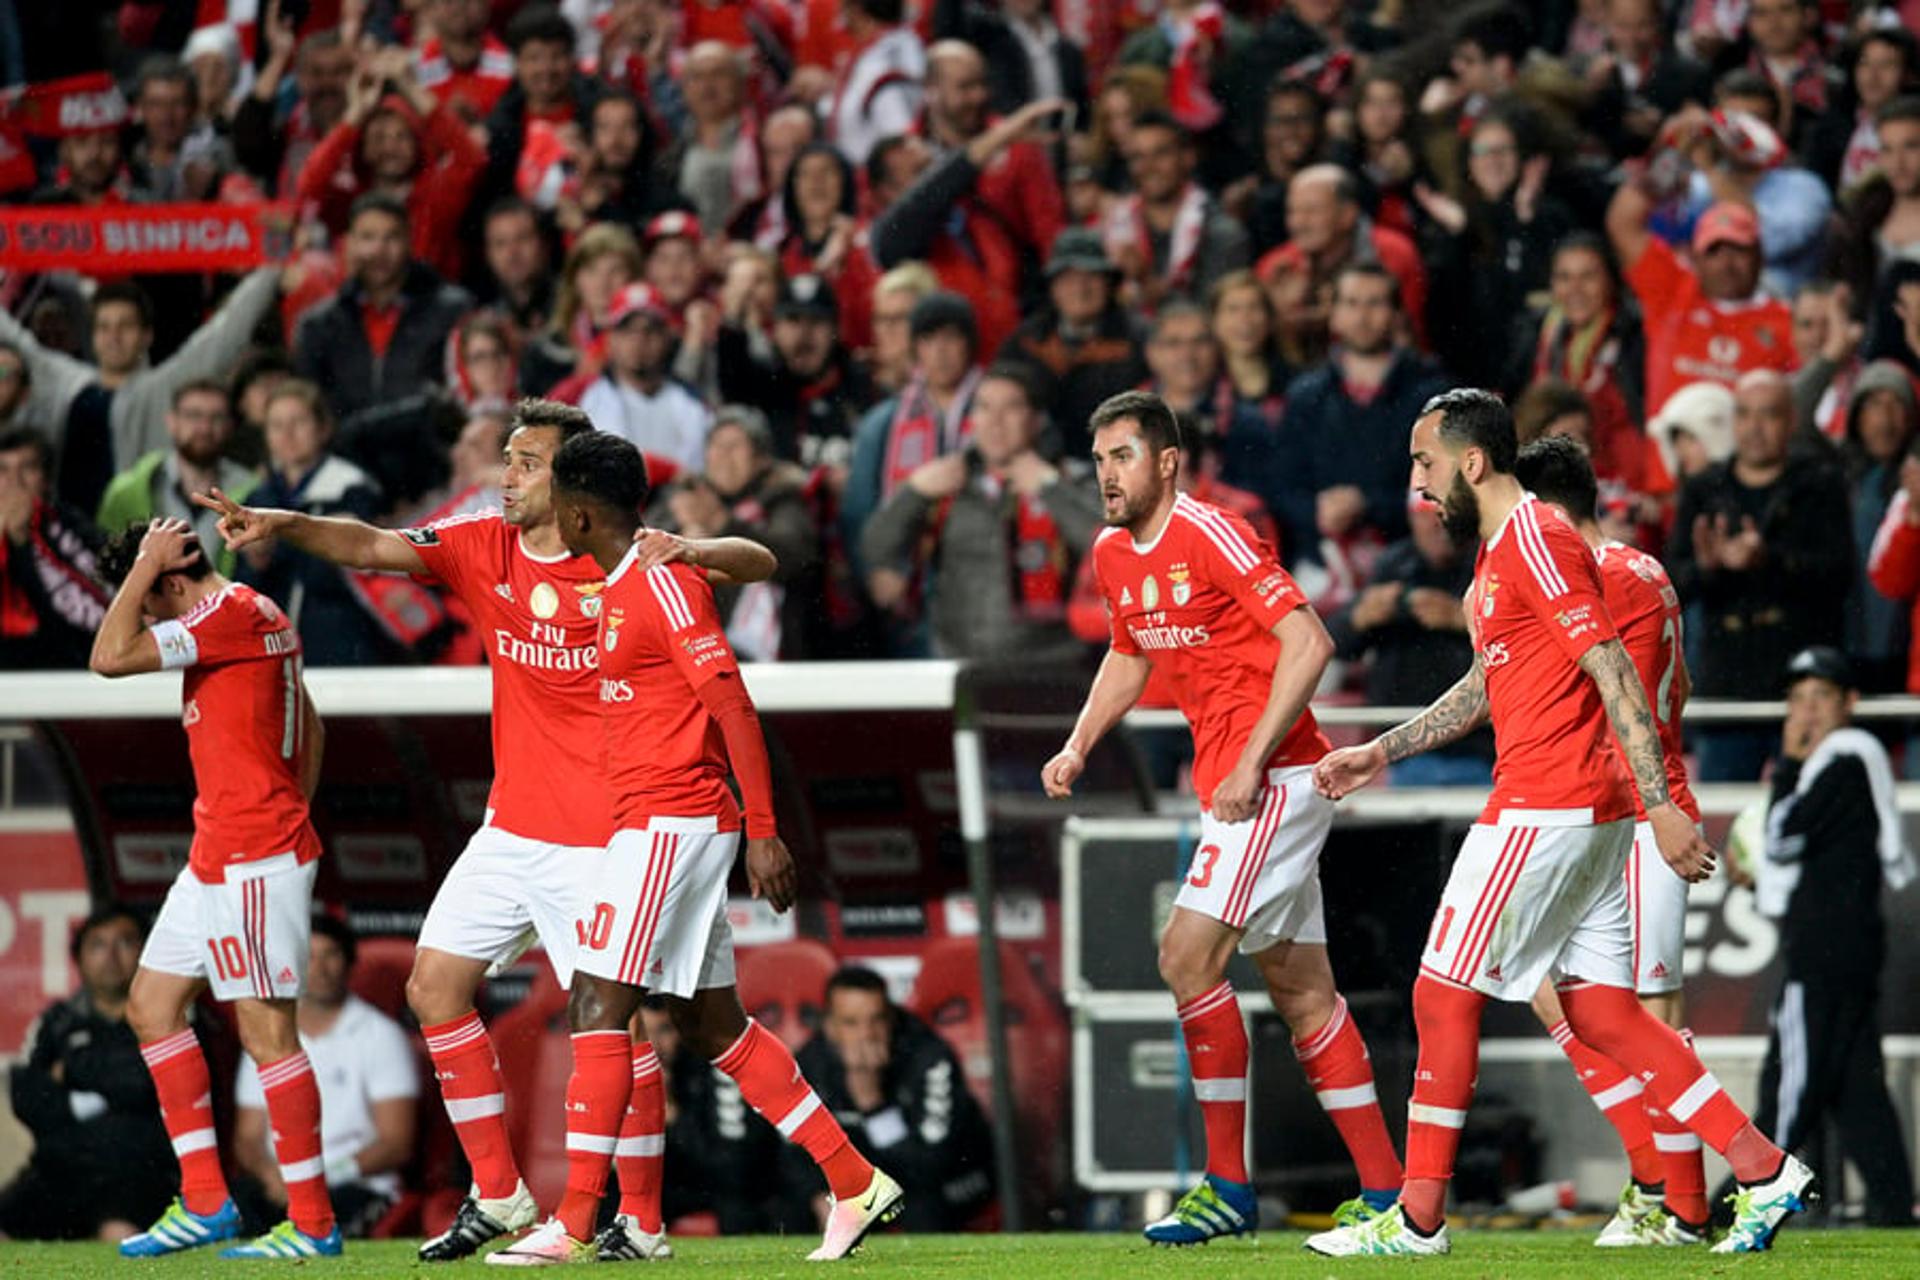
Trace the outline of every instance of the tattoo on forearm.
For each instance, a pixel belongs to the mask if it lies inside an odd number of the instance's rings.
[[[1581,664],[1596,683],[1607,714],[1633,777],[1643,805],[1649,810],[1670,800],[1664,757],[1654,718],[1630,658],[1618,641],[1610,641],[1591,648]]]
[[[1477,656],[1473,666],[1458,682],[1421,714],[1381,735],[1379,741],[1389,761],[1393,762],[1458,741],[1485,722],[1489,710],[1486,692],[1484,671]]]

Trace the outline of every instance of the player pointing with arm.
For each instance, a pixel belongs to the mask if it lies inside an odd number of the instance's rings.
[[[1167,404],[1152,394],[1127,391],[1101,404],[1090,421],[1108,529],[1095,541],[1094,569],[1111,621],[1111,643],[1075,729],[1042,774],[1049,795],[1066,797],[1095,745],[1139,698],[1152,668],[1163,670],[1195,737],[1194,782],[1202,805],[1200,843],[1160,941],[1159,968],[1176,1001],[1208,1137],[1207,1177],[1145,1234],[1155,1244],[1184,1245],[1253,1230],[1258,1210],[1245,1159],[1246,1079],[1250,1048],[1237,998],[1224,973],[1235,948],[1255,958],[1310,1081],[1356,1161],[1362,1195],[1339,1208],[1339,1221],[1359,1220],[1393,1203],[1403,1173],[1378,1107],[1366,1048],[1336,988],[1327,953],[1317,866],[1334,808],[1311,788],[1310,767],[1328,748],[1308,705],[1333,646],[1302,593],[1243,519],[1176,492],[1179,430]]]
[[[447,1261],[470,1255],[489,1239],[533,1225],[539,1213],[517,1169],[506,1126],[504,1085],[489,1035],[474,1006],[477,989],[490,968],[512,962],[537,937],[563,985],[570,982],[576,940],[574,906],[581,878],[593,873],[613,826],[610,808],[601,784],[598,660],[594,643],[605,571],[567,551],[554,522],[549,469],[564,441],[595,430],[584,411],[552,401],[525,400],[516,407],[502,487],[502,509],[401,531],[381,530],[357,520],[242,507],[217,493],[195,500],[222,513],[222,534],[234,549],[276,537],[324,559],[351,566],[434,577],[464,603],[488,649],[491,676],[494,776],[485,819],[437,891],[422,928],[406,995],[426,1040],[451,1120],[473,1174],[473,1188],[447,1231],[421,1245],[422,1261]],[[666,1256],[658,1205],[665,1102],[657,1059],[642,1035],[633,1045],[633,1105],[620,1159],[623,1210],[644,1224],[658,1256]],[[748,581],[773,571],[771,552],[741,538],[689,543],[659,535],[640,550],[643,557],[709,566]]]
[[[747,878],[753,893],[781,912],[791,907],[795,889],[792,859],[776,831],[768,762],[761,730],[704,578],[681,563],[642,569],[633,538],[648,493],[644,463],[634,446],[611,435],[587,434],[568,441],[553,463],[554,495],[559,528],[570,552],[590,558],[606,575],[598,632],[604,770],[595,781],[611,793],[615,833],[577,901],[581,938],[568,1011],[575,1067],[567,1089],[567,1190],[555,1216],[520,1242],[487,1258],[497,1265],[547,1265],[642,1256],[626,1248],[638,1228],[624,1215],[589,1242],[628,1095],[627,1026],[646,991],[662,995],[684,1041],[735,1081],[747,1103],[817,1160],[835,1198],[823,1243],[811,1258],[834,1261],[852,1251],[872,1227],[898,1214],[901,1187],[857,1153],[777,1038],[746,1016],[735,993],[732,942],[726,914],[726,885],[744,824]],[[745,801],[744,819],[726,783],[730,767]]]
[[[1335,799],[1370,781],[1390,762],[1451,740],[1490,717],[1497,742],[1493,794],[1453,866],[1423,956],[1412,999],[1421,1050],[1409,1109],[1407,1182],[1399,1205],[1371,1221],[1316,1235],[1307,1247],[1328,1255],[1447,1253],[1444,1198],[1477,1072],[1480,1017],[1488,997],[1525,1002],[1551,974],[1574,1035],[1635,1074],[1658,1105],[1725,1156],[1742,1184],[1732,1231],[1718,1251],[1764,1250],[1782,1220],[1802,1207],[1813,1173],[1758,1132],[1677,1033],[1647,1012],[1634,997],[1633,940],[1624,873],[1631,848],[1636,790],[1663,858],[1684,879],[1699,880],[1713,868],[1712,852],[1672,796],[1654,715],[1606,608],[1595,555],[1566,520],[1525,491],[1513,474],[1518,444],[1505,403],[1487,391],[1455,390],[1430,400],[1411,432],[1412,479],[1458,540],[1481,539],[1469,604],[1476,658],[1470,673],[1427,711],[1364,745],[1331,752],[1315,767],[1315,786]]]
[[[167,520],[124,530],[102,550],[100,572],[119,587],[97,633],[90,666],[110,678],[164,670],[183,671],[183,717],[196,784],[193,844],[147,939],[126,1012],[142,1049],[181,1170],[181,1194],[149,1230],[120,1243],[124,1257],[155,1257],[233,1238],[241,1225],[224,1179],[211,1102],[208,1066],[186,1014],[202,989],[233,1005],[242,1047],[259,1067],[291,1219],[223,1258],[297,1258],[339,1255],[343,1249],[324,1179],[318,1085],[297,1037],[295,1006],[307,965],[312,894],[320,844],[309,822],[308,800],[318,773],[320,733],[302,681],[300,638],[272,600],[217,575],[185,521]]]

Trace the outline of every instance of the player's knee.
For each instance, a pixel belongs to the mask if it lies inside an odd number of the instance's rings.
[[[126,1018],[138,1041],[145,1043],[164,1038],[186,1027],[182,1012],[165,999],[157,999],[151,989],[141,982],[137,976],[130,991],[126,1009]]]
[[[1178,1000],[1186,1001],[1204,993],[1219,983],[1224,975],[1225,959],[1214,954],[1211,948],[1200,946],[1180,936],[1170,933],[1162,936],[1158,956],[1158,968],[1163,981]]]
[[[1544,983],[1532,998],[1531,1005],[1532,1010],[1542,1025],[1550,1029],[1561,1020],[1561,1009],[1550,984]]]
[[[586,1031],[618,1029],[624,1024],[624,1020],[613,1017],[604,995],[594,983],[577,975],[569,997],[567,1014],[570,1029],[574,1031]]]
[[[1287,981],[1277,983],[1270,977],[1268,983],[1270,1000],[1295,1039],[1303,1039],[1316,1033],[1333,1018],[1337,995],[1330,985],[1323,987],[1318,984]]]
[[[430,1026],[454,1020],[471,1008],[471,1001],[432,969],[417,960],[405,986],[406,1002],[420,1024]]]

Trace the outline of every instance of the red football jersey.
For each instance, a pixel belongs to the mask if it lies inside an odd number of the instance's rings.
[[[1786,303],[1767,297],[1741,302],[1717,302],[1706,298],[1695,275],[1665,243],[1654,237],[1627,275],[1643,309],[1647,350],[1645,406],[1649,418],[1657,413],[1674,391],[1696,382],[1713,381],[1732,388],[1742,375],[1755,369],[1774,369],[1785,373],[1797,368],[1798,358],[1792,342],[1792,311]]]
[[[309,805],[298,780],[304,737],[301,645],[297,632],[272,600],[244,585],[229,584],[178,619],[159,622],[152,629],[164,669],[183,669],[183,715],[196,785],[190,867],[202,882],[222,883],[228,866],[294,853],[302,864],[317,858],[322,849],[309,821]]]
[[[1124,529],[1110,527],[1096,539],[1093,555],[1095,577],[1110,618],[1111,646],[1118,653],[1147,657],[1192,728],[1195,750],[1193,781],[1203,808],[1209,807],[1214,788],[1232,771],[1266,705],[1281,647],[1271,628],[1307,599],[1266,545],[1237,514],[1181,494],[1159,536],[1147,546],[1136,545]],[[1269,761],[1269,767],[1312,764],[1329,749],[1309,708],[1292,725]]]
[[[1614,540],[1603,545],[1597,552],[1604,600],[1612,622],[1637,671],[1658,726],[1672,801],[1697,824],[1702,818],[1690,788],[1680,724],[1684,701],[1677,677],[1683,652],[1682,607],[1664,567],[1657,558]],[[1644,820],[1645,812],[1636,789],[1633,797],[1637,816]]]
[[[706,682],[728,674],[738,679],[738,668],[704,574],[679,562],[643,571],[634,570],[632,550],[607,580],[600,626],[600,698],[604,724],[604,776],[611,793],[616,828],[639,829],[652,817],[717,817],[719,831],[739,830],[740,811],[728,783],[730,768],[722,732],[696,691]]]
[[[1597,686],[1576,663],[1591,646],[1617,637],[1606,607],[1597,560],[1581,536],[1556,510],[1530,497],[1523,500],[1478,554],[1469,601],[1472,640],[1483,667],[1496,745],[1493,789],[1481,820],[1490,824],[1515,811],[1552,812],[1565,824],[1606,822],[1632,815],[1631,783],[1620,760]]]
[[[603,848],[612,834],[612,815],[600,773],[599,683],[596,638],[605,575],[590,557],[537,557],[526,549],[518,530],[504,521],[498,511],[489,511],[402,531],[434,577],[450,588],[471,613],[492,669],[492,737],[495,774],[488,802],[487,824],[527,839],[576,847]]]

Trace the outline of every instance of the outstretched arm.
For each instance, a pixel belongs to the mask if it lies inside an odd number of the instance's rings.
[[[1332,750],[1315,765],[1313,777],[1316,789],[1326,796],[1336,800],[1372,782],[1389,764],[1456,742],[1486,722],[1489,712],[1484,669],[1477,654],[1469,671],[1425,711],[1364,744]]]
[[[414,574],[428,573],[428,566],[402,534],[373,526],[351,517],[319,517],[291,511],[241,506],[217,488],[208,493],[192,495],[195,504],[220,515],[219,530],[230,551],[276,538],[328,562],[362,570]]]
[[[1073,783],[1084,769],[1088,753],[1136,703],[1144,691],[1151,672],[1151,662],[1141,655],[1120,653],[1110,648],[1095,678],[1077,722],[1063,749],[1042,768],[1043,785],[1049,797],[1062,798],[1070,795]]]
[[[1579,658],[1579,665],[1594,681],[1645,810],[1663,859],[1684,879],[1696,883],[1712,873],[1716,855],[1690,820],[1670,799],[1664,758],[1655,718],[1630,657],[1617,638],[1593,645]]]

